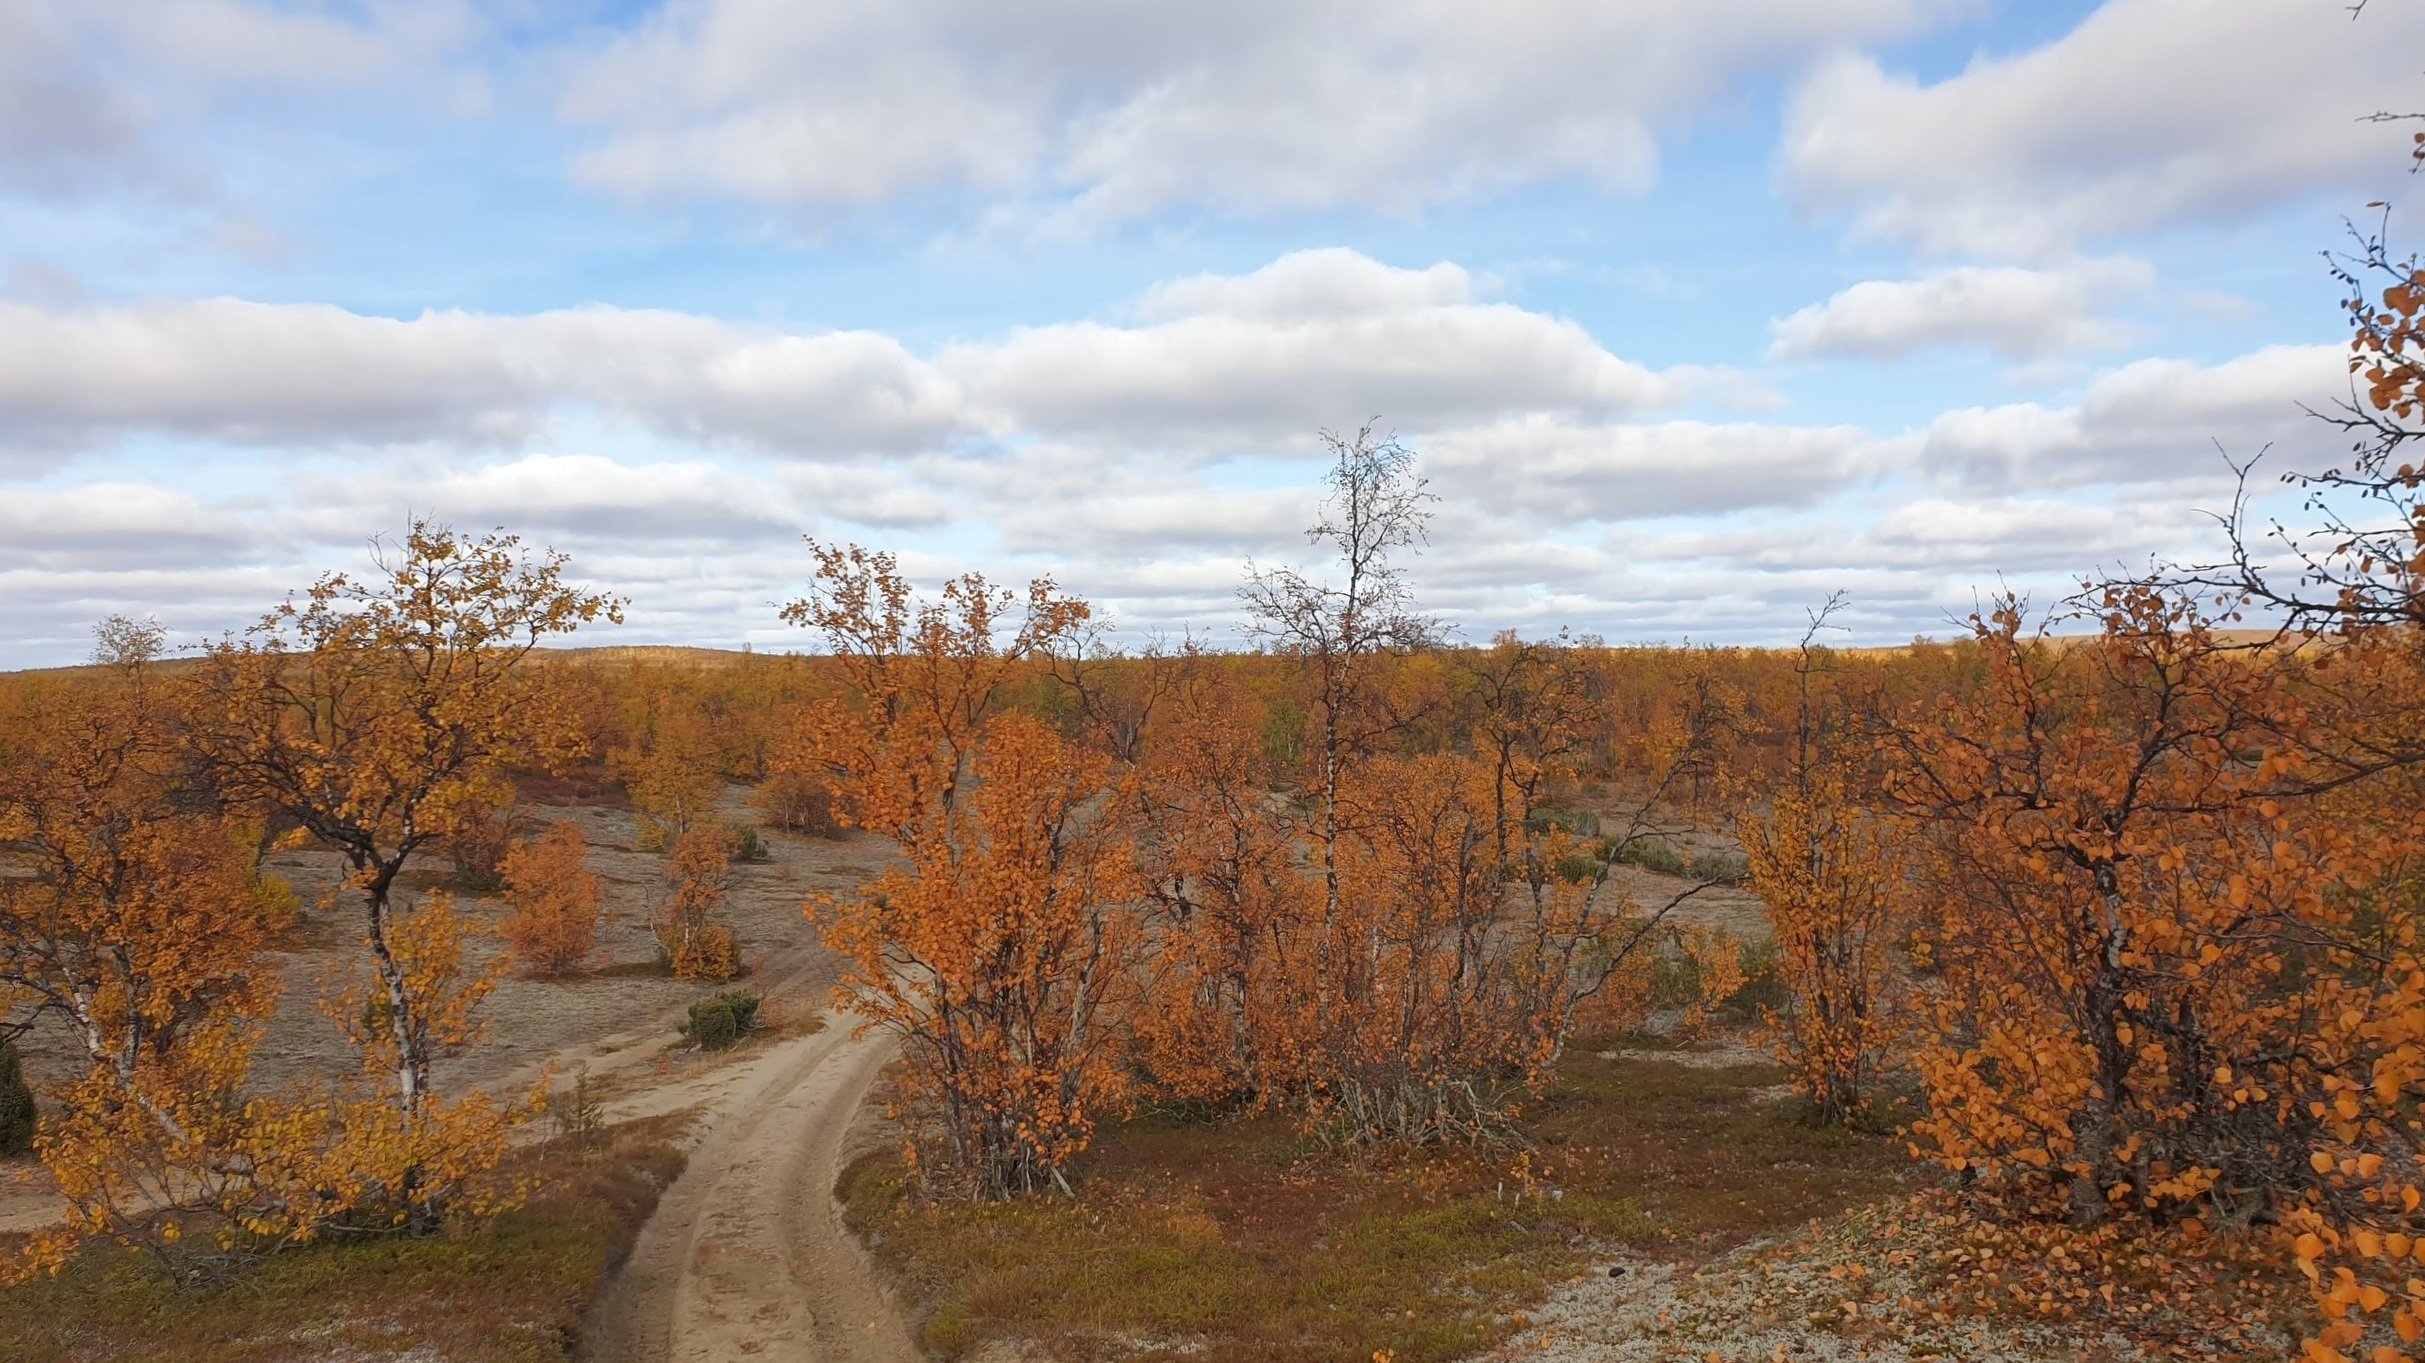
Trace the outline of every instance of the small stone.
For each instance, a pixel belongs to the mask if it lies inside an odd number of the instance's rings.
[[[1627,1270],[1624,1266],[1620,1265],[1610,1266],[1608,1272],[1608,1276],[1612,1279],[1622,1278],[1626,1274]]]

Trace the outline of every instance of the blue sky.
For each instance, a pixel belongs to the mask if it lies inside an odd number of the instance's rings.
[[[634,599],[622,642],[794,645],[768,605],[797,593],[807,534],[897,548],[915,572],[1053,573],[1132,630],[1227,632],[1242,563],[1297,556],[1318,489],[1317,430],[1378,418],[1415,448],[1443,501],[1416,585],[1469,635],[1570,626],[1620,640],[1785,641],[1839,587],[1867,640],[1935,632],[2000,581],[2052,598],[2100,566],[2204,552],[2231,482],[2217,449],[2312,465],[2339,442],[2298,410],[2340,395],[2337,296],[2318,256],[2371,201],[2410,198],[2406,128],[2360,121],[2375,109],[2425,107],[2412,65],[2425,13],[2329,0],[2115,0],[2103,5],[1946,0],[1507,0],[1495,6],[1329,0],[1182,8],[1091,0],[680,0],[659,4],[257,0],[0,0],[0,666],[73,660],[102,613],[155,614],[183,640],[239,625],[415,513],[520,530]]]

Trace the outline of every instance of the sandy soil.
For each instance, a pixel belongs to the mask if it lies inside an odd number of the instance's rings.
[[[1521,1332],[1472,1363],[1666,1363],[1688,1359],[1781,1360],[1801,1363],[2064,1363],[2091,1357],[2114,1363],[2161,1363],[2162,1358],[2121,1337],[2065,1327],[2008,1322],[1942,1322],[1916,1313],[1898,1317],[1878,1300],[1922,1290],[1892,1273],[1872,1274],[1848,1288],[1843,1258],[1808,1242],[1815,1230],[1788,1247],[1769,1242],[1747,1246],[1697,1270],[1628,1256],[1605,1259],[1552,1290],[1547,1302],[1524,1314]]]
[[[1748,943],[1767,940],[1772,931],[1764,904],[1747,889],[1725,883],[1703,886],[1673,909],[1672,921],[1721,927],[1732,938]],[[1644,910],[1654,909],[1696,886],[1688,879],[1655,873],[1638,867],[1622,865],[1611,868],[1607,890],[1628,894]]]
[[[691,1128],[689,1165],[665,1195],[622,1269],[603,1293],[582,1352],[591,1363],[701,1363],[744,1357],[775,1363],[918,1363],[920,1356],[865,1253],[845,1228],[833,1193],[862,1098],[895,1047],[879,1033],[856,1038],[848,1018],[828,1013],[822,1031],[769,1043],[753,1057],[688,1082],[639,1094],[643,1104],[701,1107]],[[609,1119],[640,1113],[615,1103]]]
[[[657,949],[646,928],[647,909],[664,891],[660,856],[636,851],[637,820],[626,810],[594,806],[527,806],[519,811],[534,829],[555,818],[571,818],[589,843],[587,865],[600,876],[606,896],[599,935],[602,969],[560,981],[505,977],[485,1005],[489,1034],[470,1054],[441,1060],[434,1077],[444,1091],[473,1085],[520,1098],[549,1070],[587,1069],[606,1095],[664,1083],[690,1066],[676,1052],[685,1007],[709,988],[653,973]],[[864,834],[828,840],[768,836],[771,861],[739,865],[725,917],[735,928],[751,971],[742,984],[762,993],[769,1020],[810,1017],[826,1007],[838,967],[802,914],[802,902],[812,891],[853,889],[890,859],[890,843]],[[268,1092],[351,1071],[356,1054],[317,1005],[324,980],[361,965],[356,906],[345,899],[317,907],[342,874],[341,858],[318,849],[275,854],[268,864],[294,885],[311,913],[276,960],[286,986],[279,1010],[254,1058],[253,1083]],[[0,1165],[0,1230],[34,1229],[55,1217],[59,1203],[36,1167]],[[45,1023],[20,1043],[36,1087],[67,1078],[78,1069],[82,1054],[66,1029]],[[447,862],[434,853],[426,866],[407,872],[408,893],[419,893],[443,881]],[[501,902],[461,894],[458,901],[477,917],[491,922],[503,909]],[[727,792],[727,817],[747,822],[743,787]],[[475,960],[493,954],[493,943],[474,944]]]

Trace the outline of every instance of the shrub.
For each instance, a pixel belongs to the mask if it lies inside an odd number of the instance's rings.
[[[604,1108],[590,1090],[588,1070],[584,1067],[575,1071],[571,1085],[562,1089],[550,1089],[544,1100],[544,1107],[555,1137],[566,1143],[585,1146],[592,1144],[605,1127]]]
[[[1587,884],[1595,879],[1604,863],[1600,858],[1587,853],[1577,853],[1560,858],[1551,869],[1558,878],[1570,884]]]
[[[1689,867],[1689,878],[1703,882],[1734,882],[1743,879],[1749,870],[1746,859],[1742,854],[1720,850],[1713,850],[1696,854],[1691,860]]]
[[[0,1041],[0,1157],[18,1156],[30,1152],[36,1124],[37,1112],[33,1096],[23,1076],[21,1060],[12,1042]]]
[[[730,927],[713,920],[722,907],[731,883],[731,861],[738,844],[732,832],[718,825],[700,824],[679,835],[669,850],[665,870],[671,893],[651,914],[650,927],[676,978],[722,981],[733,978],[739,970],[737,943]]]
[[[792,770],[780,770],[770,773],[751,795],[751,806],[767,826],[796,834],[824,837],[836,836],[842,831],[834,815],[832,792],[825,782],[813,774]]]
[[[475,892],[495,891],[503,882],[505,860],[527,825],[508,808],[482,804],[472,807],[443,840],[444,849],[454,869],[454,884],[460,889]]]
[[[1731,1022],[1750,1023],[1779,1014],[1792,1005],[1793,995],[1783,971],[1781,947],[1770,937],[1747,942],[1742,950],[1739,968],[1744,983],[1726,999],[1717,1001],[1720,1012]]]
[[[741,990],[725,990],[706,996],[690,1005],[683,1033],[703,1050],[724,1050],[737,1043],[743,1034],[753,1029],[760,1001],[757,995]]]
[[[1659,874],[1681,876],[1687,872],[1687,864],[1683,856],[1667,839],[1654,835],[1638,835],[1623,841],[1611,849],[1609,855],[1613,860]]]
[[[748,826],[740,826],[735,831],[738,859],[746,863],[762,864],[773,861],[772,850],[758,829]]]
[[[265,871],[256,873],[252,885],[257,906],[264,920],[275,931],[283,931],[304,920],[305,910],[300,897],[290,881],[279,875]]]
[[[1525,820],[1526,830],[1538,835],[1560,830],[1579,837],[1598,837],[1601,832],[1601,822],[1597,815],[1582,811],[1550,807],[1545,807],[1533,811]]]
[[[513,959],[529,973],[545,975],[563,974],[581,967],[594,948],[601,895],[598,877],[586,869],[584,841],[577,825],[566,819],[551,824],[538,839],[517,843],[502,864],[505,895],[512,911],[499,921],[499,930]]]

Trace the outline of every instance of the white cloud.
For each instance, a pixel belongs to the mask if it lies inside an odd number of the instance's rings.
[[[0,301],[0,432],[21,444],[72,447],[150,431],[268,448],[437,442],[496,448],[540,438],[556,415],[598,412],[664,437],[803,456],[942,450],[960,441],[1051,436],[1167,445],[1302,445],[1317,427],[1383,413],[1406,429],[1430,429],[1532,410],[1606,417],[1668,406],[1705,390],[1724,397],[1735,376],[1696,368],[1659,373],[1610,353],[1576,323],[1504,304],[1477,302],[1457,266],[1402,271],[1346,250],[1293,254],[1247,276],[1192,278],[1148,295],[1141,324],[1074,322],[1033,327],[919,356],[883,333],[785,331],[680,313],[593,307],[511,316],[446,311],[393,320],[325,306],[220,299],[57,309]]]
[[[305,478],[301,505],[294,518],[331,543],[357,535],[362,525],[401,520],[408,510],[461,526],[505,525],[534,532],[663,545],[710,541],[724,549],[755,540],[786,539],[813,528],[812,514],[773,479],[704,459],[628,464],[596,454],[533,454],[509,461],[432,471],[420,461],[398,462],[368,477],[358,469],[343,477]]]
[[[1464,271],[1450,265],[1398,271],[1348,251],[1298,252],[1247,276],[1187,280],[1150,293],[1144,311],[1158,319],[1136,327],[1084,322],[1020,329],[1004,339],[948,348],[935,361],[982,407],[1021,429],[1155,442],[1300,440],[1317,427],[1383,414],[1402,429],[1426,430],[1518,411],[1546,409],[1596,414],[1638,411],[1676,403],[1709,378],[1701,373],[1661,374],[1612,354],[1575,323],[1505,304],[1474,302]]]
[[[257,549],[248,544],[244,526],[190,494],[139,483],[109,482],[84,484],[57,490],[14,490],[0,500],[0,571],[35,569],[51,571],[210,567]]]
[[[146,144],[147,109],[133,89],[107,81],[83,60],[65,10],[31,0],[0,0],[0,187],[62,197],[92,192],[113,182],[160,177],[167,169]]]
[[[2335,195],[2340,208],[2400,179],[2408,131],[2358,121],[2413,87],[2416,51],[2425,44],[2425,9],[2374,5],[2354,21],[2340,5],[2202,0],[2109,0],[2052,44],[2014,55],[1978,58],[1956,76],[1926,86],[1858,54],[1839,57],[1798,91],[1788,115],[1782,158],[1787,179],[1807,205],[1853,213],[1867,231],[1932,252],[2036,257],[2150,228],[2244,218],[2311,191]]]
[[[0,0],[0,186],[45,198],[86,198],[114,189],[141,188],[192,200],[208,192],[210,167],[193,163],[190,149],[173,154],[159,146],[164,129],[195,122],[222,102],[299,89],[338,90],[357,98],[381,88],[428,90],[444,77],[443,66],[483,32],[479,10],[465,0],[406,0],[368,5],[258,2],[254,0]]]
[[[506,317],[445,311],[399,321],[324,307],[242,303],[0,305],[0,450],[164,435],[172,451],[215,440],[294,449],[280,475],[239,496],[215,490],[211,465],[164,469],[139,441],[104,458],[108,479],[71,484],[68,471],[0,498],[0,634],[72,658],[99,613],[175,607],[179,631],[234,627],[414,511],[473,527],[500,523],[572,552],[581,573],[635,597],[633,638],[787,644],[767,606],[796,592],[802,532],[897,544],[923,573],[979,564],[999,577],[1048,570],[1132,628],[1230,630],[1239,565],[1301,558],[1321,469],[1309,432],[1377,412],[1408,438],[1442,500],[1433,541],[1411,568],[1426,601],[1477,631],[1568,622],[1621,639],[1767,637],[1838,585],[1860,593],[1880,638],[1926,630],[2002,571],[2052,580],[2189,541],[2226,472],[2213,441],[2246,456],[2267,440],[2330,439],[2297,409],[2346,391],[2338,347],[2274,347],[2219,364],[2147,359],[2096,374],[2073,401],[1955,409],[1913,430],[1677,419],[1666,408],[1708,375],[1651,371],[1613,355],[1572,323],[1493,301],[1456,265],[1397,270],[1348,252],[1305,252],[1241,276],[1186,279],[1145,295],[1126,322],[1055,323],[918,355],[878,332],[787,332],[674,313],[591,308]],[[606,450],[549,448],[569,430],[597,436]]]
[[[1231,490],[1190,486],[1185,479],[1171,478],[1157,489],[1100,494],[1069,501],[1040,501],[1018,509],[1002,519],[999,537],[1004,547],[1018,553],[1153,558],[1192,551],[1219,550],[1241,558],[1299,538],[1317,502],[1311,490]]]
[[[1447,494],[1490,508],[1554,522],[1615,521],[1813,504],[1891,471],[1886,450],[1855,427],[1797,427],[1750,423],[1581,423],[1535,414],[1478,427],[1441,431],[1422,445],[1426,469]]]
[[[806,453],[891,448],[940,437],[955,421],[949,385],[890,338],[867,332],[783,333],[675,313],[586,308],[511,317],[437,311],[406,320],[366,316],[327,306],[215,299],[52,311],[0,302],[0,429],[22,441],[78,445],[144,431],[271,447],[439,441],[488,447],[531,439],[554,411],[574,405],[620,415],[665,434]]]
[[[826,214],[913,196],[983,196],[1077,230],[1192,205],[1250,213],[1365,207],[1406,211],[1552,180],[1634,191],[1657,173],[1656,133],[1754,73],[1793,69],[1832,46],[1911,31],[1954,0],[1763,0],[1719,14],[1683,0],[1522,0],[1491,6],[1340,0],[1248,0],[1222,5],[1136,7],[1093,0],[674,0],[582,62],[562,102],[565,117],[603,130],[575,168],[589,182],[637,197],[723,195]]]
[[[2077,403],[2063,408],[2031,403],[1949,410],[1912,437],[1915,459],[1933,476],[1982,486],[2077,487],[2097,484],[2222,483],[2232,477],[2225,456],[2244,462],[2277,442],[2292,451],[2343,443],[2301,407],[2321,409],[2347,394],[2346,350],[2333,346],[2272,346],[2213,366],[2164,358],[2139,360],[2097,376]]]
[[[1772,359],[1859,358],[1890,361],[1935,347],[1977,345],[2008,361],[2036,360],[2113,347],[2128,339],[2129,329],[2099,314],[2150,288],[2154,271],[2137,260],[2100,260],[2051,269],[1969,266],[1935,271],[1910,280],[1866,280],[1771,324]]]
[[[1146,318],[1162,320],[1208,315],[1285,322],[1356,317],[1475,303],[1478,291],[1470,272],[1451,262],[1441,262],[1424,269],[1393,268],[1346,248],[1319,248],[1294,251],[1244,276],[1203,274],[1159,285],[1148,291],[1138,309]]]
[[[413,0],[365,5],[262,4],[240,0],[77,0],[79,24],[109,46],[116,60],[134,59],[174,79],[257,93],[261,86],[359,88],[364,84],[413,74],[470,44],[482,31],[478,8],[464,0]]]

